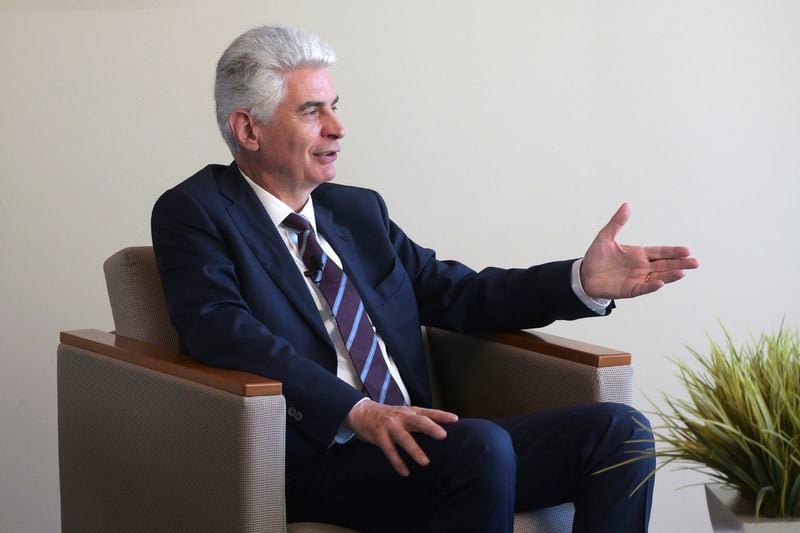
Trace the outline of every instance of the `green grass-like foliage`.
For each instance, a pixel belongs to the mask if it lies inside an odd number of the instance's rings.
[[[598,474],[652,456],[663,459],[657,470],[675,461],[689,462],[701,465],[689,469],[701,471],[737,490],[752,503],[757,517],[800,518],[800,332],[781,328],[777,334],[764,334],[758,340],[737,349],[726,330],[724,346],[711,341],[709,354],[705,355],[688,348],[700,368],[698,372],[684,362],[675,359],[679,378],[688,390],[689,400],[676,400],[663,395],[667,408],[655,408],[655,413],[663,420],[663,426],[653,429],[654,438],[669,446],[653,451],[632,453],[636,456],[593,473]],[[634,491],[644,485],[646,478]]]
[[[688,348],[701,370],[696,371],[683,361],[676,361],[678,376],[688,390],[689,400],[678,400],[663,396],[667,408],[655,410],[665,424],[654,432],[656,438],[669,446],[653,453],[664,460],[659,468],[673,461],[688,461],[704,465],[699,468],[718,480],[738,490],[749,501],[753,502],[756,516],[784,518],[800,517],[800,333],[782,327],[777,334],[764,334],[756,341],[736,348],[726,330],[724,346],[711,341],[708,356]]]

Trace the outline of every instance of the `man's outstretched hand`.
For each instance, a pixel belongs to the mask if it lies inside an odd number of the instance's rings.
[[[345,420],[345,425],[355,432],[359,439],[377,446],[381,449],[394,468],[404,478],[410,474],[407,466],[398,452],[398,444],[419,466],[427,466],[431,461],[419,446],[411,433],[416,432],[426,434],[441,441],[447,437],[446,430],[439,425],[458,421],[458,416],[449,412],[429,408],[384,405],[368,399],[355,405],[348,414]]]
[[[691,256],[688,248],[683,246],[652,246],[646,247],[621,245],[616,242],[617,235],[629,218],[631,210],[629,203],[623,203],[608,223],[598,234],[586,252],[581,268],[580,276],[583,289],[589,297],[612,299],[630,298],[653,292],[667,284],[682,279],[685,270],[699,268],[699,261]]]

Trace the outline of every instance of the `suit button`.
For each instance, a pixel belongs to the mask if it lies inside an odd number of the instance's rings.
[[[303,416],[302,412],[298,411],[297,411],[294,417],[297,422],[298,420],[298,422],[302,420]]]
[[[296,416],[296,409],[293,407],[289,407],[287,411],[288,416],[295,418]]]

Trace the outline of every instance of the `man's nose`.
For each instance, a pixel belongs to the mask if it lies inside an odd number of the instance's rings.
[[[340,119],[334,113],[330,113],[325,124],[323,132],[323,136],[327,138],[340,139],[345,136],[345,129]]]

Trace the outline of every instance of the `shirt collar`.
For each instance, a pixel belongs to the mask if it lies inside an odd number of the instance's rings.
[[[238,169],[255,193],[262,204],[271,220],[276,227],[280,227],[284,219],[290,214],[294,212],[290,207],[278,198],[257,184],[240,169]],[[315,233],[317,232],[312,198],[309,194],[308,200],[299,213],[298,213],[309,221]]]

